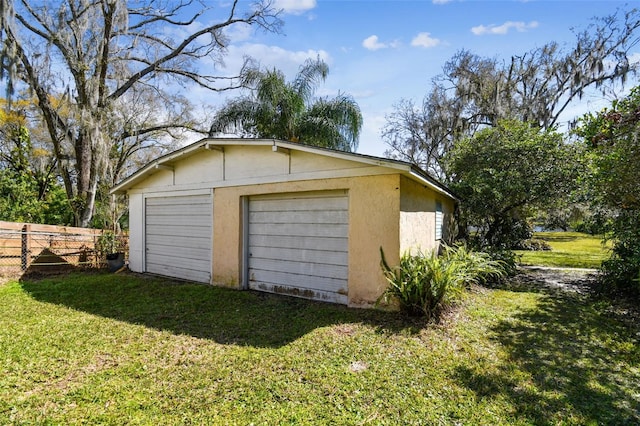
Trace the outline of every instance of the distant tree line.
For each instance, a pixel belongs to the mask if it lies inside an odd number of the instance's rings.
[[[580,101],[586,93],[598,92],[604,95],[612,95],[636,76],[639,64],[630,60],[639,40],[640,13],[634,9],[595,19],[584,31],[576,33],[575,44],[565,47],[553,42],[507,59],[482,57],[465,50],[459,52],[444,65],[442,74],[433,79],[431,88],[420,105],[405,99],[399,101],[388,116],[382,135],[389,148],[386,155],[415,163],[447,183],[462,199],[458,213],[459,237],[482,250],[508,250],[521,247],[532,234],[534,219],[547,215],[556,226],[567,227],[566,221],[572,216],[590,221],[589,230],[603,233],[614,241],[614,255],[604,266],[610,281],[640,289],[640,238],[637,200],[640,178],[638,174],[638,120],[640,116],[638,89],[634,89],[630,97],[614,102],[611,108],[575,120],[560,134],[559,119],[570,105]]]

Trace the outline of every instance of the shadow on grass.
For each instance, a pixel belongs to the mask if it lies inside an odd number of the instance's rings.
[[[510,401],[515,409],[514,416],[534,424],[601,424],[614,425],[640,424],[640,352],[637,341],[624,325],[603,315],[590,297],[579,291],[574,292],[537,285],[536,291],[541,293],[541,299],[534,309],[522,310],[513,317],[500,321],[492,329],[492,337],[508,351],[508,361],[501,365],[460,367],[456,371],[458,381],[476,393],[479,398],[493,398],[499,396]],[[532,282],[520,286],[510,287],[512,291],[533,291]],[[578,287],[585,284],[579,281]]]
[[[319,327],[343,323],[366,323],[377,327],[380,332],[403,332],[414,333],[425,324],[393,313],[372,310],[352,309],[342,306],[250,291],[240,291],[199,284],[180,282],[134,274],[74,273],[69,275],[39,279],[21,279],[22,288],[38,301],[61,305],[85,312],[174,333],[209,339],[224,344],[233,344],[257,347],[281,347]]]
[[[550,235],[536,236],[535,238],[549,242],[566,242],[575,241],[579,239],[580,239],[580,237],[572,235],[564,235],[561,233],[556,233],[558,234]]]

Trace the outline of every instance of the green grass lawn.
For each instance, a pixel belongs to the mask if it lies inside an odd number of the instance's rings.
[[[539,232],[534,234],[534,238],[542,239],[550,245],[552,249],[551,251],[515,251],[516,255],[521,256],[520,264],[527,265],[532,265],[583,268],[599,268],[602,261],[609,257],[609,252],[607,246],[603,246],[601,236],[596,236],[574,232]]]
[[[296,299],[127,275],[75,274],[38,281],[11,282],[0,285],[0,424],[139,424],[143,425],[204,424],[443,424],[498,425],[557,424],[631,424],[640,422],[640,354],[636,333],[603,313],[599,305],[583,297],[516,290],[476,289],[438,325],[427,324],[393,313],[354,309]]]

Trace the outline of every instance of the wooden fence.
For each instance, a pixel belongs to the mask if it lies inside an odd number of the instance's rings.
[[[24,223],[17,223],[0,221],[0,272],[5,274],[22,273],[30,271],[39,272],[48,272],[66,270],[80,267],[89,268],[99,268],[104,266],[104,261],[98,253],[99,238],[106,231],[93,229]]]

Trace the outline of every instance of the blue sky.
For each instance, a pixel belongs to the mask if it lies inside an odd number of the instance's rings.
[[[364,122],[358,153],[382,156],[386,148],[380,136],[380,131],[394,104],[404,98],[420,102],[431,86],[431,79],[440,73],[445,62],[462,48],[484,56],[508,59],[512,54],[520,54],[551,41],[570,44],[576,39],[570,28],[586,29],[594,16],[605,16],[614,13],[618,7],[626,10],[640,5],[640,1],[539,1],[379,0],[275,0],[275,6],[285,10],[281,17],[285,24],[281,35],[237,28],[229,34],[231,41],[225,63],[225,72],[236,71],[244,55],[254,56],[263,66],[280,68],[290,80],[306,58],[322,57],[330,66],[330,74],[316,94],[329,97],[340,92],[352,95],[362,110]],[[597,110],[611,102],[593,94],[586,97],[567,113],[572,116],[590,110]],[[216,105],[238,93],[228,93],[220,96],[207,96],[207,102]]]

